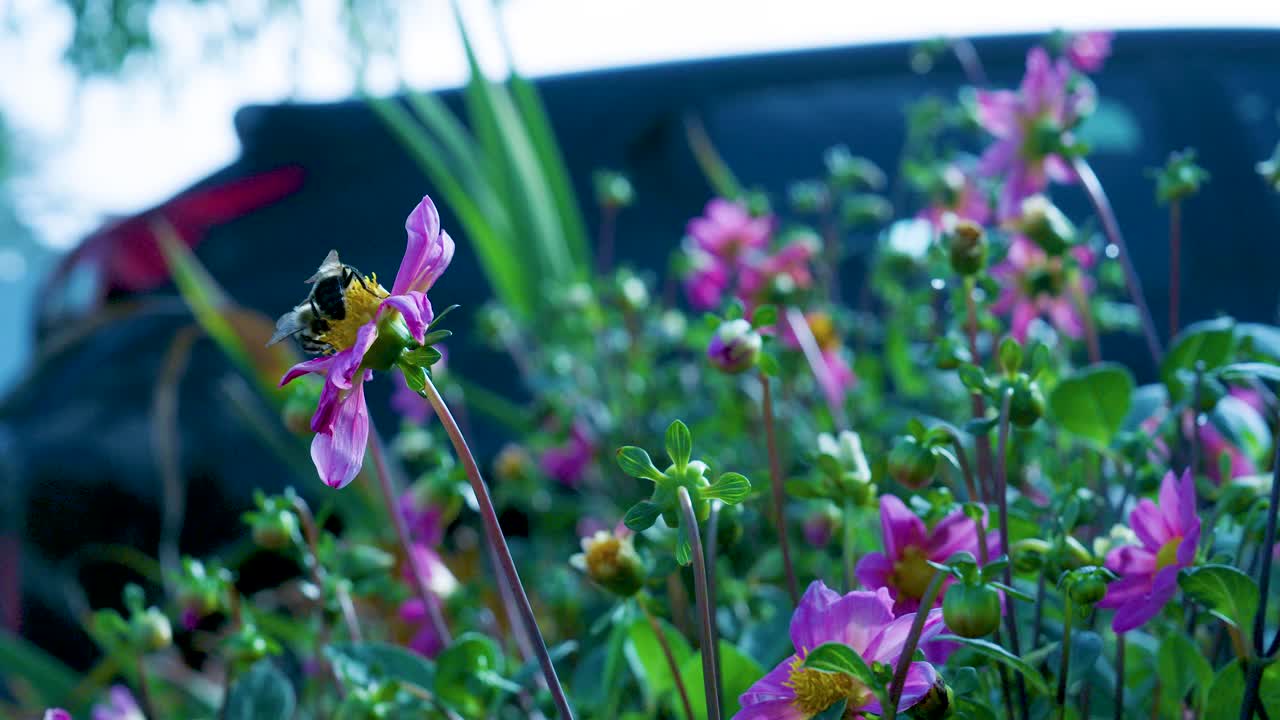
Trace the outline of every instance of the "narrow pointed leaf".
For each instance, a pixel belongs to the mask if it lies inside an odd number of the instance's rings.
[[[692,437],[688,428],[681,420],[675,420],[669,426],[666,432],[665,445],[669,457],[678,468],[682,469],[689,463],[692,453]]]
[[[632,506],[625,515],[623,522],[626,527],[636,532],[642,532],[653,526],[661,512],[660,506],[648,501],[642,501]]]

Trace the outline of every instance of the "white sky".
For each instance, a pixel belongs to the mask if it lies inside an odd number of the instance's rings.
[[[350,96],[356,82],[338,20],[339,0],[301,0],[301,23],[279,22],[257,40],[214,61],[196,46],[197,28],[224,28],[228,22],[222,7],[194,9],[164,6],[155,21],[164,46],[158,63],[137,69],[125,79],[78,84],[60,59],[70,33],[70,18],[54,0],[0,0],[0,23],[7,16],[22,19],[23,34],[0,32],[0,107],[17,133],[26,165],[15,184],[20,213],[49,247],[66,248],[109,215],[128,213],[157,202],[235,159],[239,151],[231,120],[236,109],[248,103],[337,100]],[[922,37],[1070,29],[1161,27],[1280,27],[1280,3],[1263,0],[1216,0],[1212,3],[1177,0],[968,0],[785,0],[506,0],[503,10],[516,64],[533,75],[676,59]],[[446,0],[417,0],[402,9],[399,62],[369,68],[365,78],[374,89],[392,91],[400,75],[417,88],[459,84],[466,74],[461,49]],[[460,0],[487,67],[499,70],[500,59],[489,0]],[[264,0],[231,0],[230,8],[252,8]]]

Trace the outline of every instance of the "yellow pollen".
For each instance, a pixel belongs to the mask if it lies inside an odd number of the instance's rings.
[[[1163,569],[1177,564],[1177,559],[1178,551],[1183,540],[1181,537],[1175,537],[1166,542],[1156,554],[1156,562],[1155,573]]]
[[[821,312],[814,312],[807,315],[807,320],[816,342],[820,349],[827,350],[839,347],[840,341],[834,322],[829,314]]]
[[[367,278],[353,277],[345,290],[345,317],[341,320],[328,320],[329,329],[319,336],[319,340],[326,343],[338,351],[352,347],[356,342],[358,330],[364,325],[373,320],[382,301],[390,294],[377,283],[376,273]]]
[[[619,556],[622,550],[622,541],[610,533],[607,537],[591,540],[589,545],[585,550],[585,560],[589,575],[594,578],[607,578],[617,574],[619,565]]]
[[[869,690],[851,676],[840,673],[828,673],[810,668],[802,668],[803,658],[797,657],[792,663],[788,680],[783,684],[794,691],[796,697],[792,702],[793,706],[809,717],[826,710],[841,699],[849,699],[851,704],[858,706],[865,702]]]
[[[904,595],[918,600],[924,595],[935,571],[928,563],[928,559],[920,548],[915,546],[908,546],[902,552],[902,560],[894,564],[890,582]]]

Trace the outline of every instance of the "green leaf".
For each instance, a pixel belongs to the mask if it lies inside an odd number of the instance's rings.
[[[413,391],[420,394],[426,391],[426,370],[419,366],[413,365],[400,365],[401,371],[407,386]]]
[[[361,687],[374,680],[394,679],[426,689],[434,688],[436,671],[432,661],[404,647],[382,642],[364,642],[360,643],[334,643],[324,650],[338,675],[348,687]]]
[[[623,523],[626,527],[636,532],[642,532],[653,526],[662,511],[660,507],[654,503],[647,501],[641,501],[632,506],[625,515]]]
[[[1220,376],[1224,379],[1256,378],[1262,380],[1272,382],[1280,382],[1280,366],[1271,363],[1257,362],[1244,362],[1230,364],[1223,367],[1218,371]]]
[[[1271,358],[1275,360],[1280,360],[1280,328],[1270,325],[1251,323],[1240,323],[1236,328],[1237,334],[1242,340],[1247,341],[1251,350],[1256,354]]]
[[[990,659],[1000,663],[1013,670],[1022,674],[1030,687],[1048,696],[1050,690],[1042,675],[1031,665],[1021,658],[1011,653],[1002,647],[986,640],[968,638],[952,635],[942,635],[937,639],[959,643]]]
[[[44,706],[54,706],[66,702],[79,683],[79,679],[73,671],[56,658],[21,637],[0,630],[0,675],[7,680],[19,681],[28,686],[36,693],[36,699]]]
[[[680,566],[688,566],[692,561],[692,548],[687,538],[681,532],[681,537],[678,539],[675,554],[676,560]]]
[[[1202,694],[1208,691],[1214,679],[1213,669],[1201,650],[1191,639],[1179,632],[1172,632],[1160,642],[1157,651],[1157,672],[1160,679],[1161,693],[1165,703],[1176,707],[1191,690],[1198,689]]]
[[[982,370],[975,365],[967,363],[961,365],[958,369],[958,376],[962,384],[970,391],[976,393],[985,393],[987,386],[986,378]]]
[[[1241,661],[1233,661],[1219,671],[1208,690],[1203,705],[1203,720],[1239,720],[1244,697],[1245,677]],[[1280,665],[1271,664],[1264,670],[1259,693],[1262,704],[1270,717],[1276,717],[1280,710]]]
[[[641,448],[634,446],[624,446],[617,451],[616,456],[619,467],[628,475],[632,477],[652,480],[656,482],[665,479],[665,475],[656,468],[647,452]]]
[[[633,672],[638,677],[647,697],[658,699],[675,689],[675,678],[659,642],[659,638],[646,620],[641,619],[633,623],[628,630],[628,639],[625,649],[625,654]],[[680,668],[693,652],[687,640],[669,624],[660,619],[656,619],[675,660],[676,667]]]
[[[718,499],[729,505],[735,505],[743,501],[751,494],[751,483],[745,476],[734,472],[728,472],[721,475],[717,482],[701,491],[703,497]]]
[[[732,718],[740,709],[738,698],[763,676],[766,670],[732,644],[722,640],[719,644],[720,673],[722,680],[722,717]],[[686,658],[680,667],[680,675],[689,694],[695,720],[705,720],[707,715],[702,668],[701,653],[695,653]]]
[[[757,364],[761,371],[766,375],[770,377],[776,377],[780,375],[781,371],[777,358],[773,354],[766,352],[761,352],[758,358]]]
[[[1185,382],[1180,377],[1180,371],[1192,371],[1198,362],[1203,362],[1205,369],[1210,370],[1225,364],[1230,360],[1235,347],[1235,321],[1230,318],[1221,318],[1197,323],[1187,327],[1175,338],[1161,366],[1160,373],[1173,401],[1181,401],[1190,390]]]
[[[668,455],[679,470],[683,470],[688,464],[691,458],[692,450],[692,438],[689,429],[682,421],[677,419],[670,424],[666,430],[665,445]]]
[[[1108,363],[1088,367],[1060,381],[1050,394],[1049,402],[1052,415],[1064,429],[1102,447],[1109,446],[1122,425],[1130,409],[1135,383],[1131,373],[1121,365]]]
[[[772,305],[761,305],[753,312],[751,321],[752,327],[757,329],[769,327],[776,325],[778,320],[778,311],[776,306]]]
[[[1007,374],[1011,375],[1017,372],[1021,369],[1023,358],[1023,351],[1021,346],[1012,336],[1006,336],[1000,343],[998,354],[998,358],[1001,369]]]
[[[807,654],[804,659],[804,667],[826,672],[850,675],[873,691],[884,707],[888,705],[888,690],[856,651],[841,643],[831,642],[819,646]]]
[[[295,692],[287,677],[268,658],[257,662],[246,672],[238,678],[230,689],[221,716],[229,720],[286,720],[292,717],[296,706]]]
[[[443,650],[436,660],[435,691],[440,698],[465,716],[480,717],[486,710],[495,690],[492,683],[481,678],[480,674],[486,672],[500,674],[502,669],[502,656],[495,641],[490,637],[469,631],[456,638],[453,644]]]
[[[1254,580],[1236,568],[1224,565],[1206,565],[1182,570],[1177,581],[1185,593],[1207,608],[1218,618],[1238,628],[1247,637],[1251,634],[1252,624],[1259,600],[1259,592]]]

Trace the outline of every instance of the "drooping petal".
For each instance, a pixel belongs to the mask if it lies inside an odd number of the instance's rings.
[[[425,196],[409,215],[405,225],[408,237],[407,247],[393,286],[391,295],[403,295],[411,291],[425,292],[430,288],[451,262],[456,247],[448,234],[441,229],[438,212],[430,198]]]
[[[1155,572],[1156,555],[1144,547],[1128,546],[1111,549],[1106,560],[1106,567],[1119,575],[1144,574],[1150,575]]]
[[[882,587],[875,591],[854,591],[846,594],[833,604],[825,617],[817,638],[825,642],[840,642],[863,654],[883,627],[894,620],[893,602],[887,588]]]
[[[1065,296],[1055,298],[1048,302],[1047,307],[1048,314],[1054,326],[1065,335],[1073,339],[1080,339],[1084,334],[1084,321],[1073,300]]]
[[[1175,593],[1177,588],[1176,580],[1179,568],[1171,566],[1160,571],[1156,577],[1149,594],[1135,598],[1118,608],[1113,621],[1113,630],[1118,633],[1127,632],[1140,627],[1160,612]]]
[[[412,337],[419,343],[423,342],[427,328],[430,324],[434,316],[431,304],[425,293],[414,290],[402,295],[391,295],[382,301],[382,306],[390,306],[397,310],[404,319]]]
[[[281,387],[304,375],[313,373],[320,374],[327,373],[330,366],[333,362],[333,356],[321,356],[298,363],[291,367],[280,380],[279,385]]]
[[[883,538],[887,557],[895,560],[901,557],[903,548],[910,546],[924,547],[926,543],[926,534],[924,522],[908,509],[902,501],[895,496],[886,494],[880,498],[880,512]]]
[[[1126,575],[1108,585],[1106,594],[1102,600],[1098,602],[1098,607],[1106,609],[1115,609],[1146,596],[1150,593],[1152,585],[1151,575],[1143,573],[1137,573]]]
[[[898,710],[904,711],[918,703],[934,686],[938,680],[938,673],[931,663],[916,661],[909,666],[899,701]],[[878,715],[882,714],[882,707],[874,695],[870,695],[868,701],[854,709],[860,712]]]
[[[993,136],[999,138],[1006,138],[1018,128],[1019,99],[1016,93],[1006,90],[991,91],[979,90],[976,96],[976,110],[978,123]]]
[[[370,321],[358,329],[355,341],[352,347],[339,352],[332,356],[332,363],[327,378],[328,382],[343,390],[351,389],[365,355],[375,342],[379,334],[377,324]]]
[[[365,378],[361,377],[355,381],[350,391],[336,403],[337,411],[329,427],[323,432],[318,432],[313,439],[311,447],[311,456],[322,480],[327,485],[334,488],[343,488],[352,481],[361,468],[369,437],[369,417],[365,401],[363,385]]]

